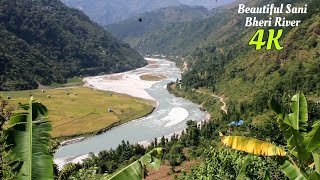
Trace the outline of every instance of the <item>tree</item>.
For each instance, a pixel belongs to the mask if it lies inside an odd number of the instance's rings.
[[[187,137],[186,140],[186,145],[191,146],[197,146],[199,144],[200,138],[200,131],[197,126],[197,122],[195,121],[190,120],[188,121],[187,122],[187,126],[188,126],[186,130],[187,134],[186,132]]]
[[[49,146],[50,134],[52,127],[50,122],[47,117],[48,111],[45,106],[40,103],[34,102],[32,96],[28,104],[21,105],[22,112],[17,113],[12,115],[9,120],[11,127],[4,131],[6,136],[6,143],[9,147],[5,149],[9,153],[8,158],[12,158],[15,162],[19,162],[20,166],[16,169],[18,174],[16,178],[21,179],[53,179],[53,159],[49,152]]]
[[[166,142],[166,140],[164,136],[162,136],[160,142],[160,144],[159,145],[163,147],[165,146]]]
[[[167,158],[171,166],[173,172],[175,172],[175,167],[180,165],[186,158],[184,154],[183,153],[183,146],[182,146],[179,144],[175,145],[174,145],[170,150],[167,155]]]
[[[222,141],[225,145],[237,150],[241,150],[250,153],[261,155],[267,155],[286,156],[287,160],[282,164],[281,169],[289,179],[300,179],[304,180],[311,179],[320,179],[320,156],[319,152],[320,144],[320,121],[314,122],[311,130],[307,132],[308,122],[308,114],[307,101],[303,93],[298,93],[292,97],[290,105],[292,113],[288,114],[284,110],[284,108],[273,99],[270,101],[271,108],[277,113],[278,121],[280,127],[284,133],[284,136],[287,142],[287,148],[290,152],[286,152],[281,148],[256,139],[237,136],[222,136]],[[311,172],[304,171],[307,165],[312,168]]]

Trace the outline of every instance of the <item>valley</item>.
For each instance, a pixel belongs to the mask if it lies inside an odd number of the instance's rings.
[[[291,1],[273,0],[235,0],[212,1],[208,0],[131,0],[95,0],[0,0],[0,110],[0,179],[55,179],[59,180],[90,179],[94,180],[161,179],[183,180],[196,179],[301,179],[319,179],[320,119],[320,5],[318,0]],[[257,49],[248,43],[259,29],[266,32],[273,28],[272,18],[281,32],[281,38],[277,39],[282,49]],[[243,7],[270,7],[300,7],[281,15],[277,8],[274,15],[270,17],[270,12],[252,14]],[[243,13],[237,11],[242,5]],[[262,33],[259,40],[265,40]]]

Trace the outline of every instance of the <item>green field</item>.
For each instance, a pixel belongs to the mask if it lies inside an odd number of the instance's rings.
[[[68,81],[64,84],[54,83],[48,86],[50,88],[68,87],[82,86],[84,84],[83,79],[82,77],[73,77],[75,78],[70,78],[66,80]]]
[[[153,110],[152,102],[145,100],[111,92],[105,92],[83,87],[75,87],[77,88],[55,89],[45,89],[45,92],[39,89],[38,90],[24,91],[15,91],[1,92],[3,97],[9,96],[13,99],[9,100],[10,104],[26,103],[31,95],[38,101],[44,104],[49,109],[49,117],[53,124],[53,130],[52,137],[67,137],[81,135],[91,133],[95,133],[102,129],[129,121],[146,115]],[[108,108],[112,108],[112,112],[108,112]]]
[[[141,75],[140,78],[141,80],[150,81],[159,81],[167,78],[165,77],[167,76],[159,75],[154,75],[150,74],[148,75]]]

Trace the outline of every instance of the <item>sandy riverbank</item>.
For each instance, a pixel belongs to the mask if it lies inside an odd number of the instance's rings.
[[[58,169],[61,170],[65,164],[70,163],[81,163],[86,159],[90,157],[90,155],[89,154],[86,154],[82,155],[74,157],[70,157],[60,158],[54,159],[55,164],[59,165],[58,166]],[[182,133],[182,132],[186,130],[187,129],[185,129],[172,133],[168,134],[164,136],[166,138],[170,141],[173,134],[180,136]],[[142,141],[137,144],[139,144],[145,147],[148,147],[154,139],[152,139],[150,140]],[[197,125],[200,125],[205,122],[210,120],[211,116],[210,114],[207,114],[205,119],[201,121],[198,122]],[[157,139],[159,143],[162,137],[158,137]],[[97,153],[94,155],[98,155]]]
[[[147,66],[139,69],[121,73],[107,75],[91,77],[88,77],[84,79],[85,85],[99,90],[111,91],[123,94],[131,95],[132,96],[150,100],[154,100],[154,98],[149,95],[146,91],[146,89],[150,88],[155,84],[159,82],[164,79],[152,81],[141,80],[140,76],[153,74],[152,69],[147,67],[152,65],[147,65]],[[157,59],[147,58],[146,59],[146,60],[154,62],[155,62],[159,61]],[[157,75],[161,75],[165,78],[165,74],[159,74]]]

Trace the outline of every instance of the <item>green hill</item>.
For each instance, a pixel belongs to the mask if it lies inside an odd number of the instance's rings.
[[[64,4],[57,0],[0,0],[0,90],[16,90],[36,88],[38,86],[37,82],[46,85],[53,83],[65,83],[67,78],[84,75],[96,75],[100,73],[108,73],[125,71],[144,66],[146,63],[142,57],[128,46],[113,37],[101,27],[92,21],[80,11],[66,7]]]
[[[258,28],[250,28],[244,27],[244,23],[245,17],[237,14],[230,15],[229,20],[223,23],[221,27],[212,34],[202,43],[185,57],[189,63],[190,70],[183,75],[183,81],[187,88],[206,88],[211,90],[218,94],[224,95],[228,100],[229,108],[234,111],[250,116],[250,113],[257,114],[265,112],[268,108],[268,101],[272,95],[279,98],[286,93],[291,95],[298,91],[302,91],[311,98],[318,98],[320,93],[319,76],[320,78],[320,68],[319,64],[320,56],[320,4],[315,0],[311,0],[303,2],[308,4],[308,14],[287,15],[286,19],[297,19],[302,20],[303,24],[293,28],[289,27],[285,28],[280,43],[284,47],[282,51],[272,50],[268,51],[264,50],[258,51],[247,44]],[[264,3],[263,1],[253,1],[252,4],[258,6]],[[281,4],[286,2],[277,0],[269,3]],[[290,1],[290,3],[296,4],[301,3],[298,1]]]

